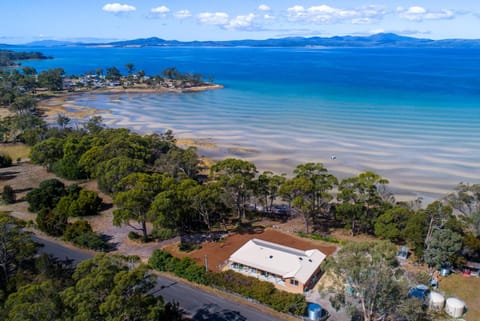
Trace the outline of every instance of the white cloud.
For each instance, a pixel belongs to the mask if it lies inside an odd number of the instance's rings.
[[[252,26],[255,18],[255,14],[251,13],[247,15],[240,15],[230,20],[225,26],[225,28],[229,29],[244,30],[251,29]]]
[[[307,22],[321,24],[346,23],[363,24],[371,23],[382,18],[387,13],[381,6],[367,6],[356,9],[345,9],[337,8],[326,5],[312,6],[308,8],[298,5],[296,5],[287,9],[287,17],[290,21],[303,22]]]
[[[170,10],[168,7],[164,6],[158,6],[160,7],[153,8],[149,11],[152,13],[159,14],[166,14],[171,11]]]
[[[188,18],[192,16],[192,13],[188,10],[180,10],[176,12],[175,11],[174,16],[179,19],[183,19]]]
[[[412,6],[408,8],[398,7],[397,12],[400,17],[407,20],[413,21],[436,20],[447,19],[451,19],[455,17],[455,13],[453,11],[444,9],[437,11],[430,11],[420,6]]]
[[[108,3],[103,6],[102,9],[103,10],[107,12],[116,13],[114,14],[120,13],[134,11],[136,10],[136,7],[131,5],[126,4],[114,3]]]
[[[209,12],[204,12],[199,14],[198,13],[197,17],[200,23],[204,24],[213,25],[220,25],[225,26],[229,21],[229,16],[227,13],[221,12],[213,12],[215,13]]]
[[[271,20],[275,19],[275,17],[271,15],[267,14],[264,14],[263,17],[265,20]]]
[[[263,11],[269,11],[271,10],[270,6],[269,6],[265,4],[262,4],[258,6],[258,10]]]

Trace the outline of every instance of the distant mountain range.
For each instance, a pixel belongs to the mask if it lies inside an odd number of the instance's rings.
[[[409,48],[416,47],[434,47],[439,48],[443,47],[480,48],[480,39],[476,40],[464,39],[453,39],[437,40],[408,37],[390,33],[380,33],[369,36],[346,36],[324,37],[288,37],[284,38],[260,40],[242,40],[220,41],[193,41],[185,42],[173,40],[166,40],[155,37],[130,40],[99,43],[70,42],[66,41],[45,40],[28,43],[21,46],[36,47],[60,47],[71,46],[94,47],[203,47],[405,47]]]

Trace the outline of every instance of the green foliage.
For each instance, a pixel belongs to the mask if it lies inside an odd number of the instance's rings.
[[[64,141],[61,139],[55,137],[51,137],[37,144],[31,149],[30,156],[31,161],[36,164],[43,165],[48,169],[46,170],[51,170],[54,163],[60,160],[63,156],[63,147]]]
[[[164,306],[161,297],[155,297],[149,293],[155,283],[155,277],[148,272],[145,266],[129,270],[123,260],[118,257],[99,255],[92,259],[80,263],[73,275],[74,285],[63,290],[60,295],[65,306],[64,319],[71,320],[143,320],[149,321],[160,320],[178,320],[178,309]]]
[[[149,260],[149,265],[156,270],[171,272],[178,276],[186,279],[192,282],[213,286],[228,291],[234,292],[246,297],[254,299],[273,308],[278,311],[286,313],[291,313],[299,315],[303,314],[306,308],[306,304],[305,297],[300,294],[293,294],[282,291],[276,289],[273,284],[266,282],[234,272],[230,270],[217,273],[205,271],[204,267],[197,265],[196,262],[189,258],[177,259],[164,250],[155,250]]]
[[[3,67],[10,66],[14,65],[16,61],[20,60],[39,59],[49,59],[49,57],[47,57],[43,54],[40,52],[19,52],[8,50],[0,50],[0,66]]]
[[[213,179],[217,181],[222,188],[229,197],[228,203],[235,207],[239,218],[241,219],[245,217],[246,208],[245,209],[248,196],[253,187],[253,180],[257,172],[255,165],[247,161],[231,158],[227,158],[213,165],[210,170],[210,174]]]
[[[408,219],[406,226],[404,230],[403,237],[407,242],[412,249],[417,259],[421,261],[423,259],[424,243],[428,228],[428,218],[426,214],[421,212],[417,212]]]
[[[80,220],[70,224],[68,224],[63,235],[64,239],[71,242],[76,245],[80,247],[96,250],[104,250],[108,249],[109,245],[104,239],[102,235],[94,232],[88,222],[84,220]]]
[[[152,203],[157,193],[166,188],[169,184],[173,184],[173,179],[157,174],[150,174],[134,173],[127,176],[120,181],[117,185],[118,192],[114,199],[114,204],[118,207],[114,211],[113,223],[118,226],[122,224],[130,225],[132,221],[139,223],[141,226],[134,229],[142,231],[144,242],[147,238],[147,233],[146,222],[151,219],[149,212]]]
[[[345,244],[345,241],[335,238],[335,237],[318,234],[310,233],[309,234],[302,232],[296,232],[295,234],[301,237],[315,240],[319,240],[331,243],[341,244]]]
[[[406,290],[398,280],[397,269],[398,263],[395,258],[396,250],[395,246],[388,242],[353,242],[347,244],[339,251],[335,257],[330,257],[329,262],[330,266],[336,274],[342,277],[348,284],[356,295],[356,300],[345,301],[347,305],[355,308],[362,307],[363,319],[367,321],[375,320],[378,315],[391,315],[395,312],[395,308],[398,304],[400,298],[406,297]]]
[[[70,213],[71,216],[84,216],[97,215],[101,209],[102,199],[98,196],[97,192],[87,190],[83,189],[80,192],[78,197],[75,202],[75,208]]]
[[[200,170],[199,165],[200,161],[196,152],[196,148],[190,147],[186,149],[182,149],[177,147],[173,147],[165,154],[161,154],[159,158],[155,162],[155,166],[157,171],[164,173],[168,173],[170,176],[183,179],[186,178],[196,179]]]
[[[186,179],[178,183],[172,182],[167,188],[156,195],[151,205],[149,216],[155,218],[154,221],[155,226],[186,231],[193,228],[192,220],[194,211],[191,207],[192,203],[189,197],[192,194],[188,192],[199,184],[195,181],[190,179]]]
[[[452,231],[448,229],[444,229],[440,230],[434,230],[431,238],[428,243],[424,253],[424,259],[426,263],[430,266],[435,268],[439,268],[446,263],[453,263],[460,250],[462,246],[462,236],[457,233]]]
[[[63,76],[65,72],[62,68],[53,68],[55,69],[51,69],[41,72],[38,76],[38,81],[41,87],[44,87],[49,89],[50,90],[55,91],[59,91],[63,89]]]
[[[33,212],[37,212],[43,208],[52,209],[56,206],[61,197],[65,195],[65,188],[64,184],[60,181],[56,179],[50,179],[41,182],[38,188],[32,190],[26,195],[26,199],[29,204],[29,211]]]
[[[98,166],[96,175],[98,182],[99,189],[107,193],[112,193],[117,191],[116,185],[125,177],[132,173],[141,172],[144,166],[143,161],[135,159],[124,157],[117,157],[101,163]]]
[[[369,171],[360,174],[357,176],[344,179],[340,182],[337,197],[341,203],[337,210],[337,216],[343,220],[346,226],[350,225],[352,234],[354,235],[360,232],[369,233],[373,232],[374,225],[377,217],[387,209],[394,200],[386,191],[386,187],[388,180],[383,178],[377,174]]]
[[[110,67],[106,69],[106,79],[114,81],[116,81],[120,80],[121,76],[121,74],[118,68],[114,67]]]
[[[151,237],[162,241],[171,239],[177,236],[177,234],[176,230],[172,229],[162,228],[157,228],[159,229],[154,229],[151,234]]]
[[[51,280],[49,280],[36,284],[28,284],[21,287],[14,293],[9,296],[5,303],[5,309],[7,312],[7,320],[12,321],[19,321],[32,320],[47,321],[59,319],[62,313],[62,303],[57,289]]]
[[[54,163],[53,170],[56,174],[64,178],[72,180],[82,179],[87,177],[87,174],[83,168],[79,163],[81,156],[91,148],[92,142],[92,136],[84,135],[83,131],[78,133],[72,132],[65,140],[63,146],[63,157]]]
[[[15,203],[16,199],[16,194],[13,188],[9,185],[5,185],[3,189],[2,195],[2,199],[3,203],[7,204],[11,204]]]
[[[19,221],[11,217],[7,213],[0,212],[0,267],[2,267],[0,270],[0,303],[4,302],[6,296],[9,293],[14,291],[16,287],[16,275],[30,265],[36,253],[37,248],[37,244],[32,241],[28,233],[22,231],[22,226]]]
[[[52,236],[62,236],[66,229],[68,222],[68,218],[65,214],[54,211],[48,208],[43,207],[39,210],[37,214],[36,222],[39,229]]]
[[[80,220],[68,225],[63,235],[64,239],[68,241],[71,241],[83,234],[88,233],[93,231],[90,224],[86,221],[84,220]]]
[[[374,226],[375,230],[375,235],[384,239],[387,239],[393,242],[402,242],[404,235],[404,231],[406,227],[408,220],[412,214],[407,208],[399,207],[393,207],[378,217]]]
[[[0,168],[9,167],[12,165],[12,160],[10,156],[4,154],[0,154]]]
[[[141,235],[133,231],[130,231],[128,234],[128,238],[131,240],[137,241],[141,239],[142,237]]]

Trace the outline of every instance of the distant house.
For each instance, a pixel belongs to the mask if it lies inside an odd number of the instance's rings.
[[[251,239],[229,257],[229,268],[240,273],[274,283],[280,288],[289,292],[302,293],[312,288],[318,279],[321,264],[326,258],[325,254],[316,249],[304,251],[258,239]]]

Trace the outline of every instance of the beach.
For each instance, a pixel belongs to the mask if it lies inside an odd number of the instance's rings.
[[[370,169],[391,181],[389,187],[399,200],[422,198],[426,204],[453,191],[459,182],[480,183],[480,77],[480,57],[478,50],[397,48],[368,49],[276,48],[138,48],[126,51],[110,48],[46,48],[46,54],[60,59],[27,63],[38,69],[59,66],[71,74],[77,74],[103,66],[105,55],[111,57],[110,65],[123,65],[126,58],[148,74],[154,74],[171,65],[183,71],[211,75],[226,88],[196,92],[172,92],[152,93],[119,89],[114,93],[97,92],[66,96],[64,108],[52,113],[54,118],[58,111],[71,112],[68,117],[83,116],[78,107],[100,115],[108,126],[129,128],[140,133],[161,133],[170,128],[179,140],[188,140],[198,148],[199,154],[218,160],[227,157],[236,157],[254,162],[260,171],[267,170],[290,175],[297,164],[308,162],[319,162],[341,179]]]

